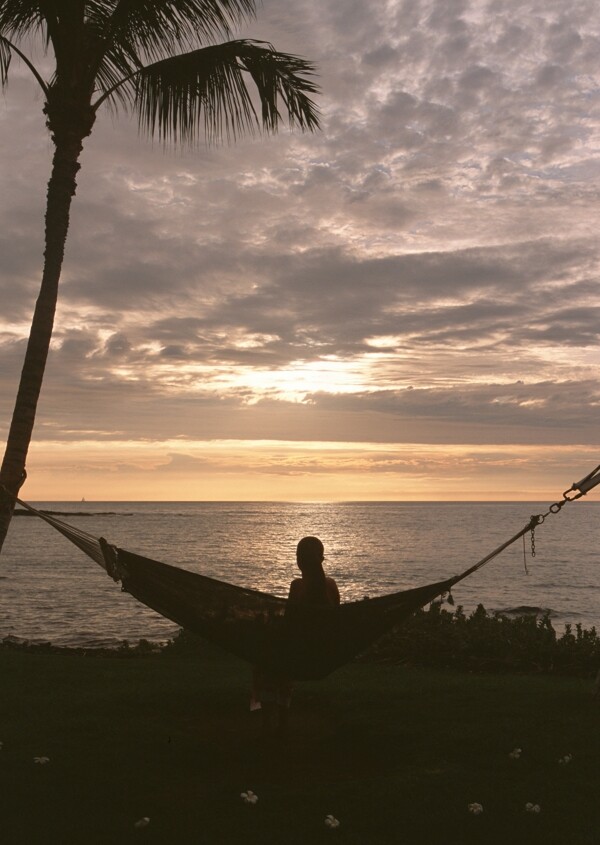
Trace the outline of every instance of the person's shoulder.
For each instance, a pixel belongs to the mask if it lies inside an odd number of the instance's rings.
[[[326,582],[328,585],[335,586],[337,589],[337,584],[335,580],[332,577],[326,576]]]

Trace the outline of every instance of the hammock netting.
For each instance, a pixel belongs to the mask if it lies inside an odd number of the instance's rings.
[[[312,606],[294,603],[266,593],[240,587],[148,558],[114,546],[17,499],[20,505],[43,519],[99,564],[123,589],[145,605],[188,630],[196,633],[241,658],[297,680],[323,678],[364,650],[375,641],[396,627],[417,610],[450,591],[453,586],[480,568],[510,545],[543,522],[548,513],[557,513],[565,503],[582,496],[600,482],[600,467],[570,489],[579,493],[571,497],[564,493],[562,502],[555,503],[546,514],[532,516],[527,525],[499,547],[460,574],[445,580],[379,597],[345,603],[337,607]]]
[[[188,630],[195,632],[240,657],[298,680],[322,678],[347,661],[419,608],[450,589],[455,579],[377,598],[348,603],[335,607],[294,604],[269,594],[242,588],[184,570],[119,549],[117,553],[121,582],[124,589],[144,604]]]

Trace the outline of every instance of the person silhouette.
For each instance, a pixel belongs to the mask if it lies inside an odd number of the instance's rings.
[[[288,601],[289,605],[318,606],[336,606],[340,604],[339,590],[334,579],[325,575],[323,567],[324,547],[320,539],[314,536],[305,536],[297,543],[296,558],[302,577],[293,579],[289,587]],[[290,678],[284,674],[256,665],[253,669],[253,679],[251,699],[251,710],[262,710],[263,731],[269,735],[276,729],[283,733],[287,729],[293,686]]]

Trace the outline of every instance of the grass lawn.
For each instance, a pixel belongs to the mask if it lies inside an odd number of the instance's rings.
[[[577,678],[454,673],[359,663],[347,666],[323,682],[300,685],[296,691],[289,738],[270,746],[261,739],[260,714],[247,711],[249,670],[246,665],[208,647],[201,656],[93,657],[0,649],[0,841],[3,845],[165,843],[312,845],[316,843],[438,845],[450,843],[592,845],[600,844],[599,703],[591,698],[591,683]],[[245,805],[239,795],[249,788],[260,797],[256,806]],[[323,822],[329,812],[340,820],[340,827],[330,831]],[[527,801],[542,806],[540,815],[525,812]],[[482,815],[468,813],[468,803],[483,804]],[[134,823],[147,815],[151,822],[138,830]],[[507,756],[516,746],[523,750],[519,760]],[[566,753],[574,756],[568,765],[557,763]],[[50,759],[46,765],[33,762],[44,755]]]

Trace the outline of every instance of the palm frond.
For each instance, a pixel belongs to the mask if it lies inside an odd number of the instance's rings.
[[[0,5],[0,32],[17,41],[32,36],[41,36],[46,47],[52,41],[58,72],[65,61],[65,57],[72,55],[75,45],[80,38],[84,17],[84,4],[83,0],[31,0],[1,0]],[[95,0],[99,3],[111,2],[109,0]]]
[[[94,82],[96,93],[100,95],[98,99],[102,102],[106,99],[112,107],[118,103],[127,108],[131,108],[134,99],[133,93],[128,85],[123,83],[139,70],[139,64],[132,64],[125,56],[117,57],[113,55],[109,60],[106,56],[97,70]]]
[[[134,99],[131,87],[124,83],[143,68],[143,63],[131,44],[112,43],[106,48],[101,56],[92,60],[89,71],[94,83],[95,90],[100,93],[100,101],[107,99],[112,103],[116,100],[120,100],[123,105],[131,105]]]
[[[19,39],[27,35],[37,34],[41,29],[47,40],[48,34],[48,25],[53,26],[61,10],[66,5],[59,0],[4,0],[0,4],[0,32],[8,37],[13,36]]]
[[[275,132],[281,119],[278,104],[279,98],[284,102],[290,126],[312,131],[318,128],[318,112],[315,102],[307,95],[318,93],[319,88],[311,79],[315,74],[314,65],[302,58],[275,51],[269,44],[269,50],[254,42],[245,42],[246,45],[240,56],[241,62],[254,81],[261,100],[263,129]]]
[[[9,68],[12,56],[12,52],[5,39],[0,35],[0,87],[4,88],[7,84]]]
[[[256,0],[163,0],[159,3],[153,0],[113,0],[107,12],[106,3],[88,3],[87,14],[90,20],[94,19],[103,28],[106,50],[112,45],[119,45],[125,49],[130,46],[134,52],[143,56],[146,63],[180,52],[182,47],[187,49],[214,42],[218,38],[229,37],[232,27],[254,16]]]
[[[7,36],[15,36],[19,37],[32,30],[35,32],[43,22],[43,18],[38,3],[33,0],[6,0],[0,4],[0,33]]]
[[[41,88],[45,96],[48,94],[48,85],[41,76],[37,69],[28,57],[15,45],[2,35],[0,35],[0,87],[4,89],[8,81],[8,72],[13,54],[17,55],[29,69]]]
[[[304,59],[276,52],[270,44],[246,40],[238,40],[204,48],[154,63],[141,70],[131,81],[135,89],[135,102],[141,128],[151,135],[157,134],[160,139],[194,143],[202,126],[209,142],[233,139],[261,127],[267,131],[276,131],[282,118],[279,108],[280,100],[285,107],[290,125],[309,130],[318,129],[318,110],[309,95],[317,92],[318,88],[311,78],[314,74],[313,65]],[[254,81],[261,108],[261,119],[257,115],[248,81]]]

